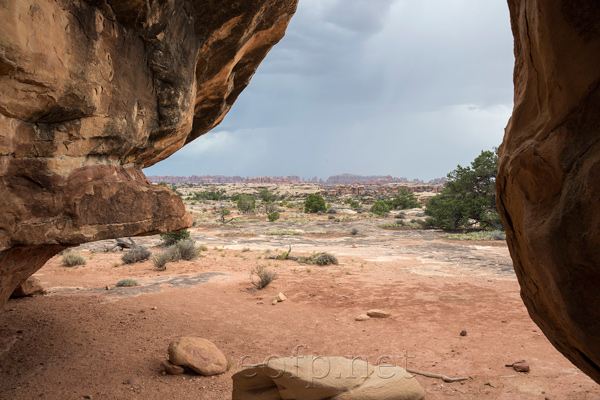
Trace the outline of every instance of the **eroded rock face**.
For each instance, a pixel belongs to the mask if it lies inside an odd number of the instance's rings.
[[[179,197],[166,188],[149,184],[141,170],[167,157],[220,122],[243,89],[270,48],[280,40],[295,9],[297,0],[168,0],[153,2],[138,0],[7,0],[0,2],[0,260],[0,308],[16,287],[59,251],[87,241],[170,231],[189,227],[192,222]]]
[[[548,2],[539,0],[509,0],[512,27],[515,38],[515,107],[500,151],[499,172],[497,182],[498,204],[507,232],[507,239],[520,285],[522,297],[533,320],[538,324],[555,347],[592,378],[600,383],[600,118],[600,2],[589,0]]]

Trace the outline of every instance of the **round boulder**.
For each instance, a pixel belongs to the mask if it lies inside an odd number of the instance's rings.
[[[194,337],[181,337],[170,343],[168,350],[169,356],[169,361],[173,364],[189,368],[201,375],[207,376],[224,373],[227,369],[227,360],[223,354],[213,343],[206,339]]]

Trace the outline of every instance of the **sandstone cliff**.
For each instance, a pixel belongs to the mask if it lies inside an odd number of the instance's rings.
[[[211,129],[222,120],[271,47],[281,40],[298,0],[167,0],[156,2],[137,0],[4,0],[0,5],[0,169],[0,308],[17,286],[60,250],[86,241],[175,230],[190,226],[192,221],[178,197],[168,189],[151,185],[140,170],[169,156],[183,146]]]
[[[522,297],[532,318],[556,347],[576,365],[598,382],[600,377],[600,134],[600,2],[589,0],[548,2],[537,0],[509,0],[512,28],[515,39],[515,106],[500,152],[497,198],[498,204],[507,232],[507,239],[520,285]]]

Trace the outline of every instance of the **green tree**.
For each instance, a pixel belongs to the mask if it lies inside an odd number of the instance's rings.
[[[248,213],[254,211],[256,206],[256,201],[254,197],[250,195],[245,194],[241,194],[237,201],[237,207],[240,212],[244,213]]]
[[[322,196],[318,194],[310,194],[305,201],[304,206],[304,213],[316,213],[320,211],[325,212],[327,211],[326,203]]]
[[[445,229],[455,229],[477,227],[484,229],[503,229],[496,205],[495,196],[495,179],[497,174],[498,154],[499,149],[495,148],[491,151],[483,151],[469,166],[465,167],[458,165],[456,169],[447,175],[448,181],[440,194],[427,201],[425,214],[430,217],[426,220],[429,225]]]
[[[373,213],[378,215],[383,216],[390,211],[390,208],[387,203],[383,200],[377,200],[373,205],[370,210]]]
[[[389,205],[391,209],[397,210],[401,210],[415,208],[420,208],[421,206],[416,197],[413,193],[409,193],[406,188],[399,188],[397,193],[392,199],[388,201],[388,205]]]
[[[264,188],[259,192],[258,196],[262,201],[266,203],[270,203],[276,201],[277,197],[278,196],[270,192],[268,188]]]

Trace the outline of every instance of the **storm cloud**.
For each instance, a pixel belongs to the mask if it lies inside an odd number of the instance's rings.
[[[499,145],[512,108],[513,43],[507,6],[505,0],[424,0],[420,1],[388,0],[302,0],[284,38],[270,53],[221,125],[184,148],[170,158],[144,171],[149,175],[200,175],[211,174],[251,176],[273,175],[328,176],[345,172],[366,175],[389,175],[427,180],[444,176],[458,164],[466,165],[483,150]]]

